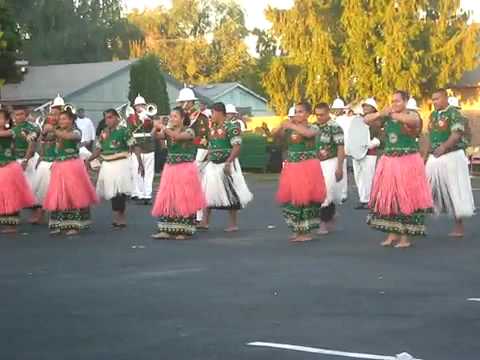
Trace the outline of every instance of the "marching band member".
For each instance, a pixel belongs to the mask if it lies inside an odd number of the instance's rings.
[[[196,163],[199,169],[202,178],[208,161],[208,138],[210,126],[210,120],[206,115],[206,108],[202,111],[195,109],[195,104],[198,99],[192,89],[186,87],[181,90],[176,101],[184,110],[187,116],[186,120],[195,133],[194,143],[197,148],[196,155]],[[203,220],[203,211],[199,211],[197,215],[197,221],[200,222]],[[202,227],[198,228],[202,230]]]
[[[375,169],[377,160],[377,149],[380,145],[380,140],[375,135],[377,128],[370,126],[370,141],[368,145],[368,150],[366,155],[362,160],[353,159],[353,166],[354,176],[358,191],[359,199],[359,204],[354,208],[357,210],[368,209],[368,201],[369,203],[371,189],[375,173]],[[376,101],[372,98],[368,98],[362,103],[363,116],[374,113],[378,111]]]
[[[2,182],[0,189],[0,224],[3,228],[0,233],[15,233],[19,220],[19,214],[22,209],[31,207],[37,202],[26,179],[26,177],[19,163],[15,161],[16,157],[14,152],[16,132],[12,130],[12,124],[9,113],[5,110],[0,109],[0,178]]]
[[[276,135],[284,136],[288,145],[287,160],[282,170],[279,182],[279,186],[276,198],[283,207],[283,214],[286,222],[293,234],[289,241],[296,242],[312,241],[311,231],[319,227],[319,217],[321,204],[326,200],[326,187],[320,163],[317,158],[315,138],[319,132],[318,126],[307,123],[311,112],[311,105],[305,101],[295,106],[295,116],[285,123]]]
[[[392,97],[392,105],[377,113],[366,115],[365,120],[368,125],[376,125],[385,124],[386,140],[384,154],[379,161],[376,171],[369,204],[371,211],[368,222],[371,227],[389,234],[381,246],[392,246],[396,243],[395,248],[407,248],[412,246],[408,236],[425,235],[425,215],[433,206],[431,189],[428,183],[423,160],[419,153],[418,136],[422,127],[421,119],[417,113],[406,109],[409,96],[405,91],[396,91]]]
[[[141,157],[144,170],[144,177],[138,171],[140,166],[136,156],[132,154],[131,159],[131,172],[133,180],[133,187],[132,198],[137,199],[147,205],[151,203],[153,188],[153,184],[155,172],[155,156],[153,140],[151,136],[151,132],[153,128],[153,120],[146,114],[147,104],[145,100],[142,96],[138,95],[134,101],[134,107],[135,113],[127,118],[128,125],[131,129],[137,145],[141,150]]]
[[[468,121],[456,107],[449,104],[447,93],[445,89],[438,89],[432,96],[432,101],[435,109],[430,116],[429,131],[430,153],[427,163],[427,174],[433,193],[434,209],[437,214],[445,213],[455,218],[455,225],[453,230],[450,234],[451,237],[464,237],[463,219],[473,217],[475,208],[468,166],[468,160],[464,152],[468,142],[465,137],[466,126]]]
[[[105,112],[105,120],[106,126],[101,132],[94,151],[87,161],[88,165],[94,160],[101,156],[102,160],[97,182],[96,190],[99,197],[111,202],[113,214],[113,221],[112,225],[116,228],[126,228],[126,204],[127,198],[132,192],[133,185],[131,176],[125,176],[130,172],[129,151],[132,151],[137,158],[138,167],[137,171],[143,177],[144,171],[140,148],[135,145],[135,140],[131,132],[127,127],[119,125],[120,121],[120,117],[117,111],[113,109],[110,109]]]
[[[344,137],[347,137],[351,122],[352,116],[348,114],[349,107],[345,105],[344,101],[340,98],[336,98],[331,106],[331,110],[334,116],[334,119],[338,125],[342,128]],[[344,161],[343,169],[344,179],[342,183],[342,203],[348,199],[348,176],[347,161]],[[347,147],[344,148],[346,155],[349,155]]]
[[[226,122],[226,109],[224,103],[215,103],[212,107],[213,112],[212,123],[209,139],[209,147],[208,162],[205,168],[202,179],[202,183],[205,194],[208,210],[202,222],[202,228],[207,229],[209,224],[211,209],[229,210],[229,225],[224,231],[231,232],[238,231],[238,221],[237,223],[238,210],[243,209],[254,198],[246,183],[237,159],[239,155],[242,141],[240,126],[234,123]]]
[[[231,121],[236,123],[240,126],[242,133],[246,131],[246,126],[242,119],[239,118],[239,114],[234,104],[228,104],[226,105],[227,117],[227,121]]]
[[[34,193],[40,204],[42,204],[45,198],[51,178],[51,169],[56,156],[56,141],[55,130],[58,125],[59,118],[63,106],[59,100],[60,99],[55,99],[50,109],[50,112],[43,124],[39,138],[39,157],[36,166],[36,174],[33,186]],[[44,210],[40,207],[34,222],[38,224],[42,222],[44,218]]]
[[[81,132],[74,126],[75,115],[68,111],[63,111],[60,115],[58,127],[55,131],[55,135],[57,140],[56,149],[56,156],[51,172],[51,177],[46,196],[44,200],[44,209],[50,212],[49,227],[53,236],[62,232],[69,236],[76,235],[82,230],[88,228],[90,224],[90,206],[98,202],[94,187],[91,182],[84,163],[79,157],[79,144],[81,140]],[[46,124],[47,131],[53,131],[53,126]]]
[[[327,196],[320,209],[320,227],[318,231],[318,235],[325,235],[332,231],[334,226],[334,219],[336,211],[336,205],[341,205],[345,180],[344,165],[345,161],[344,136],[342,128],[334,121],[330,118],[330,109],[328,103],[321,103],[315,107],[315,114],[319,131],[317,147],[319,157],[326,186]]]
[[[158,218],[157,233],[151,236],[155,239],[168,239],[173,237],[177,240],[184,240],[194,235],[196,231],[196,212],[206,207],[205,199],[200,180],[199,170],[195,163],[196,147],[194,143],[195,135],[194,130],[187,126],[188,121],[185,112],[180,106],[171,111],[170,124],[166,126],[159,122],[155,124],[154,135],[158,141],[167,140],[168,153],[167,160],[161,179],[152,211],[152,215]]]

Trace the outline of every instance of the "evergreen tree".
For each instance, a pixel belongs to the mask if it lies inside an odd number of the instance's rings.
[[[78,63],[83,62],[108,61],[115,59],[127,59],[129,55],[129,41],[142,39],[141,31],[131,24],[123,17],[122,12],[121,0],[6,0],[13,12],[18,26],[24,39],[23,56],[32,64]]]
[[[10,9],[4,3],[0,3],[0,85],[2,85],[4,81],[11,82],[19,81],[21,77],[16,65],[17,55],[21,47],[21,38],[14,20]]]
[[[386,102],[393,90],[400,88],[408,91],[419,99],[428,98],[434,88],[455,83],[466,71],[474,69],[478,64],[480,25],[469,21],[469,15],[460,9],[460,0],[429,0],[409,1],[387,0],[305,0],[296,0],[290,10],[267,9],[266,15],[272,24],[272,32],[277,43],[284,52],[282,63],[300,67],[294,80],[301,84],[306,97],[314,102],[321,100],[328,101],[337,96],[341,96],[349,101],[374,96],[382,103]],[[284,72],[279,71],[279,63],[272,62],[264,77],[264,84],[274,108],[283,108],[284,104],[279,99],[281,95],[290,100],[295,87],[286,87],[282,95],[275,93],[285,81]]]
[[[168,114],[170,111],[168,94],[166,84],[160,65],[160,59],[155,55],[151,54],[143,57],[137,63],[133,64],[130,70],[130,79],[129,100],[133,103],[134,99],[140,94],[145,98],[147,102],[153,103],[157,105],[159,114]]]

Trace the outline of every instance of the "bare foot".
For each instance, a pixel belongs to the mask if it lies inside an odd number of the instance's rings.
[[[228,233],[237,232],[239,231],[239,228],[235,226],[231,226],[231,227],[226,228],[224,231]]]
[[[322,222],[317,232],[318,235],[323,236],[328,235],[329,233],[329,232],[328,228],[326,224]]]
[[[400,249],[405,249],[409,248],[413,246],[409,241],[403,241],[399,242],[396,246],[395,244],[395,248]]]
[[[295,240],[292,240],[292,242],[298,243],[311,241],[313,240],[311,236],[309,235],[298,235]]]
[[[179,235],[175,237],[175,240],[188,240],[191,238],[184,235]]]
[[[13,234],[17,233],[17,231],[16,227],[12,226],[10,226],[3,228],[0,232],[3,234]]]
[[[456,231],[449,233],[449,237],[454,238],[458,238],[456,239],[462,238],[464,237],[464,233],[463,232],[459,233],[461,232],[454,232]]]
[[[398,236],[394,234],[390,234],[387,238],[386,240],[381,243],[381,246],[386,247],[391,247],[393,246],[395,242],[399,240],[399,238]]]
[[[170,238],[170,234],[169,234],[165,232],[161,232],[151,235],[152,238],[158,240],[165,240]]]
[[[64,235],[69,236],[74,236],[79,235],[79,231],[77,230],[70,230],[64,233],[66,234]]]
[[[52,236],[60,235],[61,234],[61,230],[53,230],[48,233]]]

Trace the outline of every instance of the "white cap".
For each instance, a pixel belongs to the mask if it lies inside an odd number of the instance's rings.
[[[57,107],[61,107],[65,106],[65,103],[63,98],[62,98],[59,93],[55,99],[54,99],[52,104],[51,106],[52,108]]]
[[[448,102],[450,106],[458,108],[460,108],[460,106],[459,99],[456,97],[452,96],[448,98]]]
[[[144,96],[143,98],[140,94],[135,98],[134,102],[134,106],[141,105],[146,105],[146,102]]]
[[[295,117],[295,106],[293,106],[289,109],[288,113],[288,117],[290,117],[288,118]]]
[[[238,114],[238,111],[237,111],[235,106],[232,104],[227,104],[226,107],[226,113],[229,114]]]
[[[415,111],[419,110],[418,106],[417,105],[417,101],[412,97],[408,100],[406,108],[409,110],[413,110]]]
[[[188,88],[184,88],[179,92],[179,96],[176,101],[177,103],[182,102],[194,101],[198,100],[195,95],[192,89]]]
[[[339,98],[335,99],[331,107],[332,110],[342,110],[346,109],[346,108],[345,104],[343,100]]]
[[[377,104],[374,98],[368,98],[362,103],[362,107],[364,105],[368,105],[372,107],[376,110],[378,109],[377,106]]]

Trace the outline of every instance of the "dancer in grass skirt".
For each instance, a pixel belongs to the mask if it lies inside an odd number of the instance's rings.
[[[98,199],[94,188],[91,182],[84,163],[79,157],[79,151],[78,146],[81,139],[81,132],[74,125],[75,115],[68,111],[63,111],[60,116],[59,121],[59,125],[55,132],[56,139],[57,139],[55,160],[52,166],[51,177],[47,193],[43,205],[44,209],[50,212],[49,226],[52,235],[58,234],[62,232],[69,236],[78,234],[80,231],[88,228],[90,224],[90,206],[98,202]],[[50,128],[47,124],[47,131],[53,130],[53,126]]]
[[[430,185],[428,184],[424,162],[419,152],[418,136],[422,127],[422,122],[417,112],[407,110],[408,93],[402,91],[396,91],[392,98],[392,105],[387,107],[380,112],[367,115],[364,119],[369,126],[384,126],[386,134],[386,141],[384,154],[379,161],[373,184],[369,206],[371,210],[368,220],[369,225],[375,229],[388,233],[387,239],[383,242],[381,246],[394,246],[398,248],[407,248],[411,246],[409,236],[425,235],[425,214],[430,211],[433,205]]]
[[[0,189],[0,224],[2,233],[16,233],[19,222],[19,214],[22,209],[31,207],[37,202],[26,179],[21,165],[17,163],[14,152],[15,148],[15,138],[16,134],[12,129],[12,124],[9,113],[4,110],[0,110],[0,180],[1,184]]]
[[[342,203],[346,178],[344,172],[345,153],[344,146],[344,136],[343,129],[330,116],[330,109],[328,103],[320,103],[315,108],[316,124],[319,129],[319,134],[317,138],[317,144],[318,156],[320,160],[327,191],[327,195],[320,210],[320,227],[318,231],[318,235],[325,235],[334,230],[335,225],[336,207]]]
[[[228,211],[229,217],[229,224],[225,231],[228,232],[235,232],[239,230],[238,225],[238,214],[239,210],[244,209],[253,198],[253,196],[246,183],[238,158],[241,149],[242,139],[240,126],[236,123],[226,122],[226,106],[222,103],[217,103],[212,105],[212,124],[210,129],[208,162],[202,175],[202,184],[205,194],[208,209],[202,221],[201,228],[208,229],[212,209]]]
[[[127,227],[126,210],[127,197],[132,194],[133,188],[133,179],[129,175],[131,163],[129,157],[129,151],[132,151],[137,158],[138,169],[137,170],[140,176],[144,175],[144,171],[140,148],[135,146],[136,141],[132,133],[129,128],[120,125],[120,118],[118,112],[114,109],[105,110],[105,120],[106,126],[101,132],[94,151],[87,161],[88,166],[90,167],[90,162],[101,156],[102,162],[97,181],[96,190],[99,197],[111,202],[113,217],[112,227],[121,229]]]
[[[434,208],[436,214],[446,214],[455,219],[455,225],[450,234],[451,237],[460,238],[464,236],[464,227],[463,220],[473,216],[475,209],[469,170],[468,161],[465,152],[468,142],[466,135],[468,128],[468,121],[456,107],[449,105],[447,92],[443,89],[439,89],[433,94],[432,99],[435,109],[431,114],[429,126],[430,153],[427,163],[427,175],[433,192]]]
[[[288,146],[288,156],[280,177],[277,195],[277,201],[282,205],[285,221],[294,234],[289,241],[296,242],[303,242],[312,240],[311,231],[319,227],[320,206],[326,200],[326,187],[320,163],[317,157],[316,140],[319,130],[317,126],[308,124],[308,119],[311,113],[311,107],[309,103],[303,102],[295,106],[295,117],[282,125],[276,135],[285,136]]]
[[[186,114],[181,107],[177,107],[171,113],[170,123],[166,127],[160,122],[155,123],[154,136],[158,141],[167,140],[168,152],[167,161],[163,171],[152,212],[153,217],[158,218],[157,231],[152,237],[156,239],[167,239],[186,240],[196,233],[196,213],[205,207],[206,203],[200,181],[199,171],[195,161],[197,149],[194,143],[195,135],[193,128],[187,126]]]

